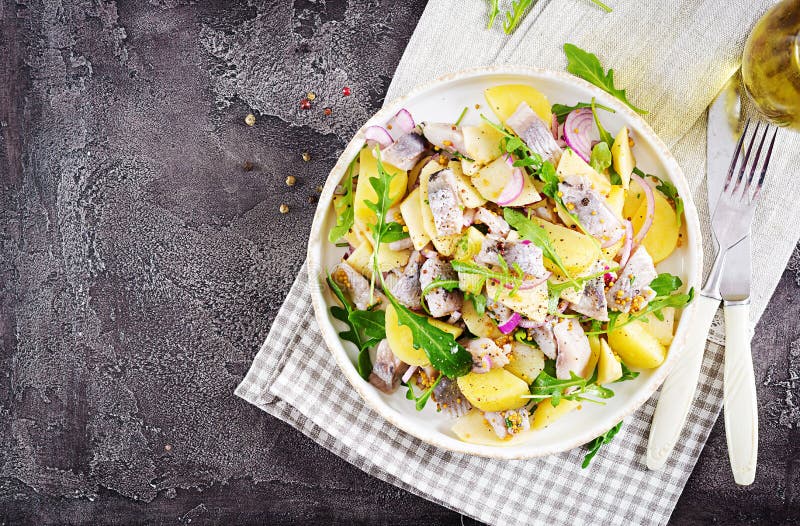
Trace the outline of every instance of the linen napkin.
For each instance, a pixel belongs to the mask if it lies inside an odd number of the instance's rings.
[[[252,366],[235,394],[294,426],[326,448],[370,474],[457,511],[491,524],[665,524],[720,411],[722,347],[718,337],[707,344],[698,392],[681,439],[664,469],[648,472],[643,461],[655,396],[626,420],[619,434],[593,461],[589,469],[579,469],[584,451],[575,450],[544,458],[525,461],[499,461],[451,453],[426,444],[392,426],[367,407],[344,378],[322,340],[312,312],[307,273],[303,267]],[[386,100],[452,71],[483,64],[518,63],[563,70],[565,63],[561,46],[568,41],[599,55],[605,66],[614,68],[617,85],[626,87],[633,102],[651,112],[645,117],[669,146],[689,179],[703,226],[707,260],[711,256],[708,212],[704,187],[705,109],[735,68],[747,32],[771,2],[680,1],[662,5],[656,2],[613,2],[614,13],[604,15],[587,0],[540,0],[511,38],[496,28],[486,31],[485,2],[432,0],[428,5],[398,67]],[[800,194],[794,182],[800,163],[800,138],[797,133],[781,132],[754,227],[754,286],[752,320],[758,320],[800,235],[800,210],[793,206]]]

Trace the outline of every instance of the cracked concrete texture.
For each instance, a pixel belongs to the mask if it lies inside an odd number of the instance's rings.
[[[364,475],[288,427],[232,396],[303,260],[316,192],[349,136],[378,106],[424,4],[370,0],[267,2],[154,2],[142,4],[73,0],[59,3],[0,0],[0,228],[0,523],[265,522],[275,524],[318,522],[396,524],[460,524],[458,515]],[[735,489],[728,474],[723,432],[717,428],[672,519],[687,522],[699,505],[722,524],[721,511],[741,506],[749,520],[798,516],[798,329],[800,269],[797,257],[758,331],[754,345],[762,403],[768,408],[762,428],[762,469],[753,492]],[[311,110],[300,110],[299,101],[311,90],[316,96]],[[251,111],[258,117],[255,127],[246,127],[242,118]],[[290,173],[299,179],[292,189],[282,182]],[[277,213],[280,202],[289,204],[289,214]]]

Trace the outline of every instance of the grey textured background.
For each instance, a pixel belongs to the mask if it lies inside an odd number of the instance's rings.
[[[363,0],[274,2],[122,3],[79,0],[46,3],[0,0],[0,227],[0,342],[0,523],[259,523],[460,524],[459,516],[363,474],[285,425],[234,397],[231,392],[246,371],[302,261],[316,193],[347,138],[379,105],[424,3]],[[754,349],[761,415],[761,469],[752,488],[736,488],[730,476],[721,421],[716,427],[673,517],[675,524],[796,523],[800,518],[800,328],[800,254],[796,254],[756,335]],[[302,111],[298,103],[308,90],[317,93],[312,110]],[[252,129],[242,121],[251,110],[259,118]],[[299,179],[292,189],[282,182],[290,173]],[[280,202],[290,206],[288,215],[277,213]],[[344,85],[352,88],[351,97],[341,96]]]

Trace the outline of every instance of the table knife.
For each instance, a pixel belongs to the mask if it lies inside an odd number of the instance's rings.
[[[696,297],[696,314],[687,336],[684,354],[663,384],[651,425],[646,460],[649,469],[658,469],[663,467],[679,439],[687,418],[694,397],[702,363],[706,340],[721,299],[700,293]],[[738,75],[734,75],[724,87],[709,107],[707,129],[707,190],[710,216],[716,206],[740,132],[741,111]],[[737,265],[728,265],[725,271],[729,272],[736,266],[735,274],[741,275],[750,273],[749,238],[728,251],[727,261],[737,261]],[[740,308],[735,315],[741,316]]]

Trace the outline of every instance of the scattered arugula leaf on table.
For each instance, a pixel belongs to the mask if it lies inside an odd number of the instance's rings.
[[[506,19],[503,24],[504,31],[508,36],[515,30],[522,20],[530,7],[534,4],[536,0],[512,0],[511,10],[506,12]]]
[[[623,102],[636,112],[640,114],[646,114],[648,112],[635,106],[627,100],[626,90],[614,87],[613,69],[609,69],[606,74],[597,56],[582,49],[570,43],[564,44],[564,51],[568,62],[567,67],[567,71],[591,83],[609,93]]]
[[[589,442],[586,446],[589,450],[587,454],[586,454],[582,463],[582,468],[584,469],[588,467],[591,461],[603,445],[608,444],[619,431],[622,425],[622,421],[621,421],[613,427],[607,432]]]
[[[494,23],[495,19],[500,12],[499,4],[499,0],[488,0],[489,7],[488,18],[489,16],[489,21],[487,25],[487,29],[491,29]]]

